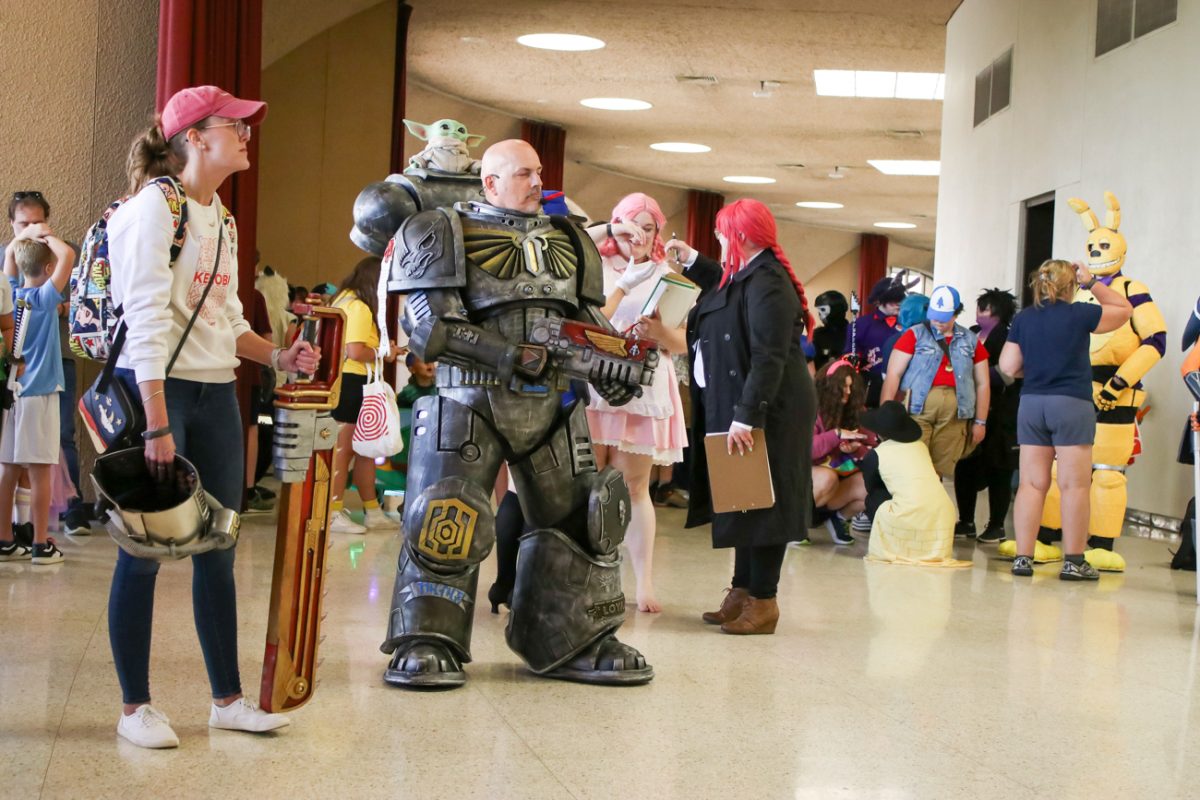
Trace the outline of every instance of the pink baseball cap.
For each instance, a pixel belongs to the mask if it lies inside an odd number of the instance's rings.
[[[258,125],[266,116],[267,106],[266,102],[240,99],[217,87],[212,85],[186,88],[175,93],[167,102],[161,114],[161,125],[164,137],[169,140],[178,133],[210,116],[221,116],[245,121],[251,125]]]

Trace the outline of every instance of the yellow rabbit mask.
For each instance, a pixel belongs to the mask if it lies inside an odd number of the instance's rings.
[[[1120,206],[1115,196],[1107,190],[1104,194],[1107,210],[1105,226],[1101,227],[1098,218],[1085,201],[1077,198],[1068,198],[1068,204],[1080,217],[1089,234],[1087,242],[1089,270],[1095,275],[1104,276],[1119,273],[1124,265],[1127,248],[1125,237],[1118,231],[1121,217]]]

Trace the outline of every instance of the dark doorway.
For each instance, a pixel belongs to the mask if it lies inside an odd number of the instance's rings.
[[[1030,277],[1044,261],[1052,257],[1055,202],[1053,192],[1026,200],[1023,204],[1023,232],[1021,286],[1021,300],[1023,308],[1031,303]]]

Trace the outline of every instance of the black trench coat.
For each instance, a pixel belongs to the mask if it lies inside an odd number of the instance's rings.
[[[812,506],[811,451],[816,408],[815,391],[799,341],[805,324],[801,304],[787,273],[769,249],[759,254],[723,288],[717,288],[722,270],[717,263],[700,255],[686,274],[703,288],[703,294],[688,319],[690,389],[693,409],[691,430],[692,480],[686,527],[694,527],[711,522],[714,548],[780,544],[801,539],[809,526]],[[727,431],[735,420],[764,430],[776,502],[770,509],[713,514],[704,443],[705,433]],[[697,344],[702,354],[706,389],[701,389],[694,378]]]

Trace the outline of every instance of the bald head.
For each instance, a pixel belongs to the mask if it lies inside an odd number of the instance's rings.
[[[534,214],[540,209],[542,196],[541,163],[536,151],[530,144],[522,140],[512,139],[495,143],[483,153],[481,174],[486,198],[489,204],[502,208]]]

